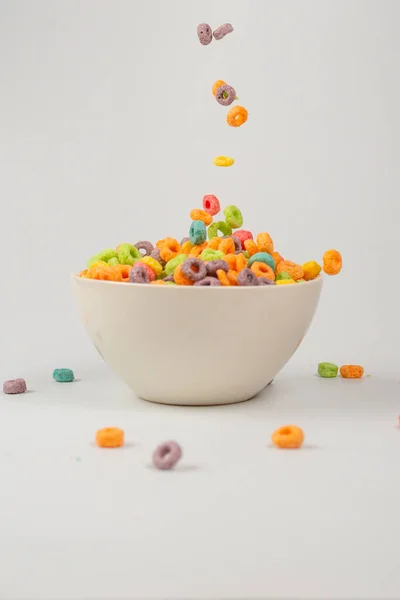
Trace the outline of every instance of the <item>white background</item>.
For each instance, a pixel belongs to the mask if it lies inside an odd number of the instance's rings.
[[[0,368],[1,380],[24,376],[35,393],[18,400],[3,399],[0,409],[1,436],[1,597],[111,598],[184,596],[333,597],[399,597],[400,585],[393,538],[399,535],[397,465],[399,435],[393,428],[398,408],[398,300],[400,104],[399,2],[395,0],[224,0],[212,1],[0,0],[0,242],[2,261]],[[122,242],[187,235],[190,209],[200,205],[204,193],[215,193],[223,203],[241,207],[247,229],[269,231],[283,257],[299,262],[320,258],[326,249],[336,247],[343,253],[344,269],[339,277],[326,279],[318,313],[309,335],[275,384],[270,405],[257,400],[241,407],[199,411],[144,406],[113,378],[87,340],[71,300],[69,274],[84,267],[88,256]],[[281,420],[297,420],[308,426],[315,445],[329,449],[295,455],[285,466],[275,453],[268,477],[264,441]],[[165,435],[178,437],[188,446],[189,468],[180,473],[174,488],[142,467],[155,443]],[[120,459],[95,453],[87,444],[95,429],[115,419],[143,446],[130,462],[129,446]],[[311,376],[319,360],[363,364],[372,377],[351,388],[338,381],[329,388]],[[249,112],[248,124],[237,130],[225,124],[225,110],[211,97],[211,83],[220,78],[232,84]],[[196,25],[204,20],[214,28],[227,21],[235,25],[234,33],[204,48],[197,40]],[[81,381],[61,391],[50,382],[52,369],[61,366],[73,367]],[[232,155],[237,163],[230,169],[215,169],[211,160],[218,154]],[[371,554],[366,551],[384,529],[388,535]],[[353,428],[360,422],[366,426],[355,444]],[[318,435],[325,415],[332,421],[331,428]],[[168,516],[163,515],[155,498],[165,498]],[[228,461],[235,438],[238,444],[233,465]],[[76,473],[75,454],[82,457],[83,472]],[[385,425],[374,443],[375,422]],[[286,505],[290,493],[300,502]],[[283,479],[284,496],[275,491]],[[326,540],[325,556],[318,548]]]

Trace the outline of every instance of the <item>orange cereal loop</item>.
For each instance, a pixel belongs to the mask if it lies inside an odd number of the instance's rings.
[[[123,446],[124,442],[124,432],[122,429],[114,427],[109,427],[98,430],[95,437],[96,443],[99,447],[108,448],[114,448]]]
[[[168,237],[164,239],[163,243],[160,248],[160,255],[161,259],[167,262],[173,258],[174,258],[179,254],[181,250],[181,246],[177,240],[173,238]]]
[[[123,265],[119,264],[121,265],[116,265],[112,267],[115,271],[120,273],[121,277],[122,282],[128,282],[129,280],[130,271],[132,267],[131,265]]]
[[[213,95],[215,96],[217,91],[219,87],[226,84],[227,83],[222,80],[218,80],[213,84],[212,91]]]
[[[207,242],[205,242],[203,243],[198,245],[194,245],[191,250],[189,256],[197,258],[207,246]]]
[[[272,268],[268,265],[262,262],[256,261],[250,267],[254,274],[258,277],[264,277],[272,281],[275,281],[275,274]]]
[[[181,270],[182,268],[182,264],[180,264],[175,268],[174,273],[174,280],[176,284],[181,285],[191,286],[194,285],[194,281],[189,280],[185,275],[183,275]]]
[[[161,249],[161,248],[163,245],[166,239],[167,239],[169,238],[164,238],[162,239],[157,241],[156,244],[156,248]]]
[[[343,378],[360,378],[364,375],[364,370],[362,366],[358,365],[343,365],[340,369],[340,373]]]
[[[218,235],[207,242],[207,248],[209,248],[215,250],[219,249],[220,244],[221,242],[221,238],[218,237]]]
[[[257,235],[256,241],[259,253],[260,252],[265,252],[271,255],[273,254],[274,250],[274,245],[272,240],[269,234],[265,232]]]
[[[280,253],[275,251],[275,252],[272,253],[272,256],[275,262],[276,267],[280,262],[284,260]]]
[[[234,270],[229,270],[227,274],[226,273],[228,280],[232,286],[237,286],[238,284],[238,272]]]
[[[244,241],[245,250],[249,253],[250,257],[257,253],[258,252],[258,248],[256,243],[251,239],[249,239]]]
[[[220,243],[218,249],[225,254],[230,254],[235,252],[235,245],[233,239],[229,237],[230,238],[225,238],[220,240]]]
[[[247,121],[248,117],[248,113],[247,109],[241,106],[237,105],[229,110],[227,114],[227,122],[230,126],[235,127],[239,127]]]
[[[162,280],[154,280],[149,283],[152,285],[166,285],[164,281]]]
[[[111,266],[106,264],[104,265],[98,265],[94,266],[92,265],[88,271],[87,277],[93,279],[109,281],[121,281],[122,279],[121,274]]]
[[[88,269],[86,269],[82,271],[79,275],[79,277],[84,278],[88,278]]]
[[[296,281],[303,278],[304,273],[301,266],[291,261],[283,260],[276,266],[276,274],[283,272],[288,273],[293,280]]]
[[[205,211],[200,209],[192,209],[190,213],[190,218],[194,221],[199,220],[203,222],[207,227],[211,224],[213,220],[212,215],[211,215]]]
[[[220,269],[219,268],[216,272],[216,274],[222,286],[230,286],[231,284],[229,279],[227,275],[224,270]]]
[[[236,259],[235,264],[237,273],[238,272],[239,272],[245,268],[247,267],[247,260],[245,256],[242,253],[240,254],[235,255]]]
[[[332,249],[325,252],[323,256],[323,269],[326,274],[331,275],[337,275],[341,271],[342,267],[342,259],[341,254],[336,250]]]
[[[272,435],[271,438],[274,445],[280,448],[292,449],[299,448],[302,444],[304,440],[304,434],[302,430],[298,427],[294,425],[287,425],[277,429]]]
[[[228,265],[230,270],[237,270],[236,267],[236,261],[237,255],[233,254],[226,254],[223,258],[223,259]]]

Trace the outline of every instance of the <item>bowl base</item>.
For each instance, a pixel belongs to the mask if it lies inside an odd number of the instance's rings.
[[[150,402],[160,404],[176,406],[214,406],[227,405],[245,402],[254,398],[271,384],[273,380],[271,380],[265,388],[245,397],[232,397],[232,395],[207,399],[203,398],[187,397],[181,399],[174,397],[175,398],[164,397],[155,397],[143,395],[139,395],[140,399]]]

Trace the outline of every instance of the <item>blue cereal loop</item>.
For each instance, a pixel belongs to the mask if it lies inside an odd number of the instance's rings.
[[[53,372],[53,379],[58,382],[70,382],[74,381],[74,374],[72,370],[67,368],[63,368],[59,369],[55,369]]]
[[[197,220],[192,222],[189,232],[190,242],[194,245],[201,244],[206,241],[207,237],[207,232],[206,227],[204,221]]]
[[[265,252],[258,252],[251,257],[248,263],[249,268],[255,262],[262,262],[266,264],[274,271],[275,271],[275,261],[271,255]]]

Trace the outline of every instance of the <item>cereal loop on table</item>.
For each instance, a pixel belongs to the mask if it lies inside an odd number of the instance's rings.
[[[333,378],[337,377],[338,372],[339,368],[338,366],[332,363],[326,362],[322,362],[318,364],[318,375],[323,378]]]
[[[226,236],[231,236],[232,234],[232,230],[231,228],[226,222],[222,221],[216,221],[211,224],[208,229],[208,237],[210,240],[215,237],[218,236],[218,232],[219,232],[223,235],[219,237]]]
[[[342,267],[342,259],[341,254],[336,250],[332,249],[325,252],[323,256],[323,268],[324,272],[328,275],[337,275],[341,271]]]
[[[286,272],[292,279],[296,281],[296,280],[304,278],[304,274],[303,270],[301,266],[293,262],[286,260],[282,260],[276,267],[276,273],[278,274],[282,272]]]
[[[274,249],[274,245],[272,239],[268,233],[264,232],[257,235],[256,240],[257,245],[259,252],[265,252],[271,255],[273,255]]]
[[[216,156],[213,161],[216,166],[221,167],[228,167],[232,166],[235,162],[233,158],[225,156]]]
[[[202,45],[208,45],[212,42],[213,34],[210,26],[206,23],[202,23],[197,26],[197,33],[199,40]]]
[[[214,216],[220,212],[220,203],[218,199],[215,195],[205,195],[203,198],[203,207],[206,212],[212,216]]]
[[[248,117],[248,111],[242,106],[236,105],[228,111],[226,119],[228,124],[232,127],[239,127],[243,125],[247,121]]]
[[[203,223],[207,226],[208,226],[212,223],[213,219],[212,220],[212,215],[204,210],[198,209],[192,209],[190,213],[190,218],[194,221],[203,221]]]
[[[169,237],[164,239],[162,244],[160,248],[160,255],[163,260],[167,262],[176,256],[181,251],[181,247],[179,243],[176,239]]]
[[[360,378],[364,375],[364,370],[362,366],[358,365],[344,365],[340,367],[340,373],[343,378],[350,378],[355,379]]]
[[[298,427],[294,425],[287,425],[277,429],[272,435],[271,438],[274,445],[282,449],[294,449],[299,448],[303,444],[304,438],[304,434],[302,430]]]
[[[320,274],[321,270],[321,266],[315,261],[311,261],[304,263],[302,266],[303,272],[303,276],[304,280],[308,281],[314,279]]]
[[[53,379],[58,382],[64,383],[65,382],[70,382],[74,381],[74,374],[72,370],[73,369],[65,368],[61,368],[59,369],[54,369],[53,374]]]
[[[189,232],[190,239],[191,243],[195,245],[199,245],[205,242],[207,238],[207,230],[204,222],[200,220],[192,221]]]
[[[17,378],[17,379],[5,381],[3,384],[3,392],[6,394],[20,394],[26,392],[27,388],[25,380],[22,378]]]
[[[122,429],[114,427],[108,427],[98,430],[96,433],[95,439],[97,446],[104,448],[114,448],[123,446],[124,442],[124,432]]]
[[[152,457],[153,464],[157,469],[164,470],[168,470],[174,467],[180,459],[182,455],[182,451],[180,446],[176,442],[172,441],[168,441],[159,445],[155,450]]]
[[[270,281],[275,281],[275,274],[272,268],[268,265],[262,262],[258,262],[256,261],[251,265],[251,269],[256,276],[266,278],[272,280]]]

